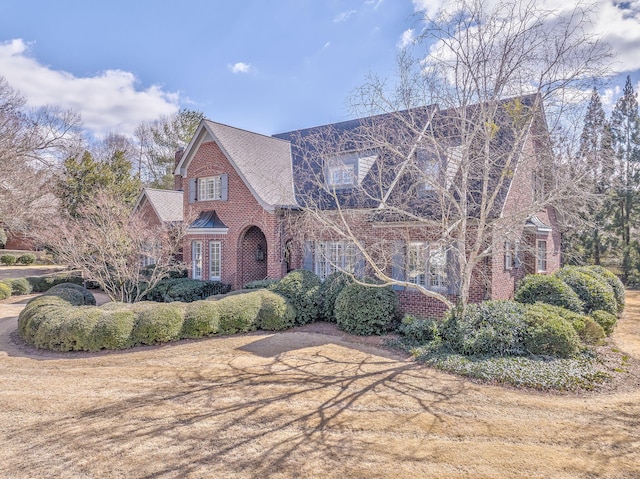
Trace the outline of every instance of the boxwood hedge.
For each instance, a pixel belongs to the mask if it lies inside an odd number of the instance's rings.
[[[321,316],[323,320],[331,322],[336,322],[336,318],[334,309],[337,298],[342,291],[347,285],[351,284],[355,281],[352,276],[343,272],[337,271],[328,276],[321,285],[320,290],[320,295],[322,299],[322,305]]]
[[[347,332],[358,335],[378,335],[386,333],[395,327],[399,316],[399,305],[397,296],[391,288],[354,283],[345,287],[336,299],[334,311],[338,327]]]
[[[294,270],[289,273],[273,287],[272,291],[281,295],[288,299],[296,311],[296,324],[306,324],[318,320],[320,315],[321,305],[320,287],[321,283],[319,277],[312,272],[304,270]]]
[[[521,280],[513,298],[520,303],[532,304],[539,302],[562,307],[578,313],[583,311],[584,304],[573,289],[559,278],[555,276],[536,274],[532,274],[525,277]]]
[[[588,313],[597,310],[603,310],[613,314],[617,313],[618,307],[613,290],[608,283],[589,274],[577,267],[565,267],[553,274],[570,286],[576,293],[584,303],[583,312]]]

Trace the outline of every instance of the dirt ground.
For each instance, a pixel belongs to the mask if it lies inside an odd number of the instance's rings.
[[[195,341],[104,354],[59,354],[32,350],[15,338],[16,317],[26,300],[0,303],[0,478],[408,478],[640,478],[640,382],[633,372],[626,383],[634,386],[605,393],[547,394],[477,384],[421,366],[402,356],[376,346],[377,339],[355,340],[327,325],[311,330],[298,330],[274,334],[260,333]],[[628,294],[628,308],[613,337],[617,348],[640,359],[640,292]]]

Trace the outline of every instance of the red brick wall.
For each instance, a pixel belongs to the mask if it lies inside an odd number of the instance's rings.
[[[184,246],[184,260],[188,267],[191,275],[191,245],[194,240],[203,240],[203,279],[209,279],[208,264],[209,260],[208,241],[212,240],[221,241],[221,281],[231,284],[234,289],[239,289],[245,284],[247,278],[260,279],[266,277],[276,279],[282,278],[284,265],[282,258],[283,245],[281,231],[281,221],[278,216],[267,211],[259,204],[233,166],[227,159],[215,142],[206,142],[199,147],[187,169],[187,176],[182,179],[182,189],[185,193],[184,198],[185,221],[193,221],[201,211],[215,210],[219,218],[229,229],[226,235],[186,235]],[[198,201],[189,204],[189,178],[197,178],[220,175],[228,173],[228,201]],[[255,252],[251,230],[255,226],[264,234],[265,248],[265,265],[255,265],[252,259]],[[243,241],[248,230],[250,234],[247,244]]]
[[[4,249],[10,250],[14,250],[33,251],[35,248],[35,241],[25,233],[13,233],[9,232],[6,244],[4,245]]]

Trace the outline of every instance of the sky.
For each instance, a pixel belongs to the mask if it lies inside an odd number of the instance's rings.
[[[424,12],[434,15],[449,3],[445,0],[133,0],[88,1],[84,0],[0,0],[0,74],[27,99],[29,106],[53,105],[80,113],[85,130],[98,140],[110,132],[131,136],[137,125],[186,108],[201,111],[211,120],[262,133],[271,134],[353,118],[348,99],[353,90],[364,83],[367,73],[392,74],[398,50],[412,41],[423,26],[421,19]],[[611,106],[620,94],[626,74],[630,74],[635,86],[640,88],[640,1],[597,0],[594,31],[610,43],[616,54],[614,67],[619,73],[601,93],[606,107]],[[572,6],[560,0],[539,0],[549,8]]]

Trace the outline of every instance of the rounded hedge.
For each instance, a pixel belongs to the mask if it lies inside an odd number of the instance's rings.
[[[36,260],[36,256],[33,254],[29,253],[21,255],[16,259],[17,263],[25,265],[33,264]]]
[[[570,323],[582,341],[587,344],[598,344],[605,336],[603,329],[589,317],[569,310],[561,307],[541,303],[537,303],[527,308],[524,319],[530,327],[536,327],[551,319],[564,319]]]
[[[320,295],[322,299],[321,318],[326,321],[332,322],[336,322],[336,318],[334,309],[336,300],[339,295],[346,286],[354,282],[352,275],[339,271],[330,274],[322,283],[320,289]]]
[[[9,285],[4,282],[0,282],[0,300],[3,300],[9,298],[12,294],[12,289]]]
[[[621,280],[613,273],[602,266],[593,265],[591,266],[584,267],[580,269],[591,274],[595,274],[599,276],[612,288],[617,304],[617,312],[622,313],[625,306],[625,287]]]
[[[1,263],[8,266],[16,265],[15,264],[17,260],[16,256],[7,254],[0,256],[0,263]]]
[[[565,267],[553,274],[572,288],[584,303],[583,312],[588,313],[597,310],[603,310],[615,315],[617,311],[617,305],[613,289],[604,281],[600,280],[576,267]]]
[[[80,294],[82,299],[79,299],[78,302],[70,301],[73,305],[96,305],[96,301],[94,295],[88,290],[82,286],[72,283],[62,283],[54,286],[47,291],[44,295],[56,295],[63,298],[67,295],[70,295],[75,298],[79,298],[81,297],[68,292],[71,291]]]
[[[272,290],[288,299],[291,304],[294,308],[296,313],[296,324],[306,324],[318,320],[320,315],[321,305],[321,301],[320,290],[321,282],[317,275],[312,272],[304,270],[294,270],[288,274],[274,286]]]
[[[339,328],[352,334],[361,335],[378,335],[386,333],[393,328],[399,314],[399,305],[397,297],[390,287],[379,287],[353,283],[345,287],[336,299],[334,311]]]
[[[267,290],[258,290],[261,298],[261,306],[256,320],[258,329],[272,331],[277,331],[287,329],[294,325],[296,316],[294,307],[282,296]]]
[[[523,340],[527,329],[527,325],[524,318],[527,307],[523,304],[514,301],[500,300],[467,305],[465,309],[455,308],[449,312],[440,326],[440,334],[456,352],[467,355],[495,355],[499,356],[514,355],[525,355],[526,351]]]
[[[525,277],[521,280],[514,296],[515,301],[527,304],[532,304],[539,302],[562,307],[575,312],[582,312],[584,305],[574,290],[567,284],[557,277],[553,276],[538,274],[532,274]]]
[[[135,344],[144,344],[149,345],[159,343],[163,343],[179,339],[184,320],[184,309],[178,304],[165,304],[163,303],[141,310],[138,314],[131,333],[132,342]]]
[[[222,334],[232,334],[249,332],[257,329],[257,320],[261,307],[261,296],[254,291],[253,294],[236,295],[223,298],[214,303],[218,305],[220,317],[219,322],[219,332]]]
[[[92,346],[94,350],[105,349],[113,349],[111,350],[125,349],[133,345],[132,338],[132,332],[135,324],[136,316],[134,312],[126,309],[110,310],[101,308],[102,313],[97,322],[93,331],[93,341]]]
[[[576,331],[570,322],[560,317],[554,317],[544,322],[529,329],[525,338],[525,346],[528,351],[533,354],[559,357],[566,358],[576,354],[580,349],[580,340]]]
[[[616,316],[605,311],[600,310],[596,310],[591,313],[591,318],[597,323],[601,326],[606,336],[610,336],[613,331],[617,321],[617,317]]]
[[[402,319],[397,331],[411,342],[418,344],[423,344],[438,338],[438,321],[431,318],[424,319],[407,313]]]
[[[187,303],[182,333],[182,338],[199,338],[216,334],[219,332],[220,314],[217,303],[204,300]]]
[[[11,288],[12,295],[24,295],[28,294],[32,292],[32,288],[28,281],[24,278],[15,278],[13,279],[8,279],[2,281],[6,284]]]

